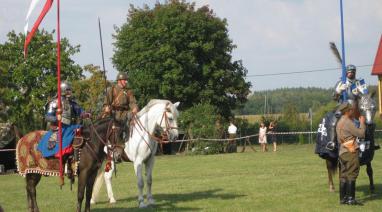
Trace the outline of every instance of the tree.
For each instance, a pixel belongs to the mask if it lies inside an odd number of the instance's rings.
[[[220,114],[227,118],[233,109],[245,101],[249,92],[250,83],[245,81],[247,71],[240,61],[233,61],[231,54],[235,46],[229,38],[226,19],[219,19],[207,5],[198,9],[192,4],[177,0],[171,0],[163,4],[157,3],[152,10],[147,6],[138,9],[131,5],[126,23],[116,29],[115,40],[115,53],[112,58],[114,64],[118,70],[125,71],[130,75],[130,83],[135,90],[140,105],[144,105],[150,98],[163,98],[175,101],[181,101],[183,109],[189,108],[199,103],[208,103],[217,107]]]
[[[57,90],[56,67],[56,42],[53,41],[53,33],[43,31],[37,31],[29,47],[28,53],[28,57],[24,60],[23,47],[25,36],[21,33],[17,35],[14,31],[8,33],[8,39],[4,44],[0,44],[0,91],[1,99],[5,105],[9,107],[7,119],[15,124],[24,131],[41,128],[44,112],[44,107],[48,98],[54,96]],[[61,79],[74,81],[82,76],[82,68],[74,62],[70,57],[79,51],[79,46],[71,46],[66,38],[61,40]]]
[[[105,83],[105,79],[102,71],[99,66],[95,66],[91,64],[84,66],[84,71],[91,73],[90,77],[73,82],[74,94],[78,102],[85,110],[90,112],[93,114],[93,118],[95,118],[100,114],[103,104],[104,97],[105,91],[105,87],[110,84],[107,80]]]

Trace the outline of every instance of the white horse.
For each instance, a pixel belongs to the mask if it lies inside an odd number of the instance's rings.
[[[125,152],[129,160],[133,162],[135,173],[137,177],[137,182],[139,193],[138,200],[138,204],[140,208],[150,205],[155,203],[151,192],[152,180],[152,172],[154,164],[154,158],[158,145],[158,138],[154,134],[156,130],[160,129],[168,137],[169,141],[175,141],[178,136],[177,121],[178,113],[177,109],[179,102],[173,104],[167,100],[151,100],[137,115],[137,119],[134,119],[134,124],[130,126],[131,130],[131,134],[128,141],[125,144],[124,152]],[[102,176],[103,172],[99,172],[93,191],[92,203],[96,202],[103,180],[105,180],[105,182],[110,203],[115,203],[116,201],[114,197],[111,184],[112,174],[114,170],[114,161],[112,164],[111,169]],[[144,163],[145,164],[147,189],[147,204],[144,203],[143,191],[144,185],[142,169]]]

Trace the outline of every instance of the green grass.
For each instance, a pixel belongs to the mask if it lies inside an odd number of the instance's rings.
[[[112,205],[108,204],[105,189],[103,187],[99,204],[92,206],[92,211],[149,211],[153,210],[170,211],[324,211],[382,211],[382,157],[380,152],[376,152],[373,163],[376,194],[371,196],[368,190],[368,178],[363,165],[357,183],[357,198],[366,204],[362,207],[342,206],[338,204],[338,177],[335,178],[336,192],[330,194],[327,183],[327,174],[324,161],[313,153],[314,145],[281,145],[278,152],[253,152],[249,148],[248,152],[242,153],[200,156],[160,156],[156,158],[153,180],[153,192],[156,203],[156,207],[143,210],[137,210],[137,189],[132,164],[125,163],[118,166],[118,177],[113,179],[114,193],[118,203]],[[71,192],[68,184],[60,191],[55,177],[43,177],[38,187],[38,203],[41,211],[75,211],[76,205],[76,187]],[[27,206],[24,179],[17,175],[2,175],[0,179],[0,203],[5,211],[26,211]]]

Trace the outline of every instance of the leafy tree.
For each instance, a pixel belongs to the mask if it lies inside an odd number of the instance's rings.
[[[100,113],[102,108],[104,97],[105,89],[106,85],[110,84],[107,80],[105,83],[105,79],[102,71],[99,66],[95,66],[91,64],[84,66],[84,71],[89,72],[91,76],[85,79],[78,80],[73,83],[74,93],[78,102],[85,110],[90,112],[93,114],[93,118],[96,118]]]
[[[310,88],[284,88],[272,90],[255,92],[251,95],[249,97],[243,108],[235,111],[235,114],[241,114],[245,115],[250,114],[264,114],[264,100],[266,95],[267,103],[267,107],[265,112],[272,114],[282,113],[286,104],[290,102],[299,103],[295,104],[296,110],[300,113],[306,113],[311,107],[315,111],[322,105],[327,103],[333,101],[331,97],[334,89],[327,89],[308,87]]]
[[[249,91],[250,83],[245,81],[247,71],[243,66],[241,61],[233,61],[231,54],[235,46],[229,38],[226,19],[219,19],[207,5],[197,9],[195,5],[177,0],[171,0],[163,4],[157,3],[152,10],[147,6],[139,8],[131,6],[126,23],[116,29],[115,40],[115,53],[113,57],[113,62],[118,70],[129,72],[131,85],[136,91],[140,105],[145,104],[150,98],[163,98],[182,102],[183,109],[189,108],[201,102],[207,102],[218,107],[218,113],[227,118],[233,109],[241,103],[245,102]]]
[[[42,127],[42,123],[45,105],[49,96],[53,96],[56,92],[57,88],[56,71],[56,42],[53,41],[53,34],[44,30],[37,31],[29,47],[28,56],[25,60],[23,53],[23,47],[25,36],[22,34],[17,34],[13,31],[8,33],[8,40],[4,43],[0,45],[0,90],[1,98],[4,104],[9,107],[7,119],[17,124],[17,126],[25,131],[40,128]],[[82,73],[82,68],[74,62],[70,57],[79,51],[79,46],[71,46],[66,38],[61,40],[61,78],[72,81],[81,77]]]

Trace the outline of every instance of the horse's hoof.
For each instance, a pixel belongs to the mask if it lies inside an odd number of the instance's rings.
[[[139,208],[147,208],[147,206],[144,202],[140,202],[139,204]]]
[[[370,191],[371,194],[375,194],[375,189],[373,188],[371,188]]]
[[[334,187],[330,187],[329,190],[331,192],[335,192],[335,188]]]
[[[90,204],[96,204],[96,203],[92,198],[90,201]]]
[[[116,202],[116,201],[113,196],[111,199],[110,197],[109,203],[111,204],[115,204]]]
[[[148,205],[155,205],[155,200],[153,198],[149,198],[148,201]]]

